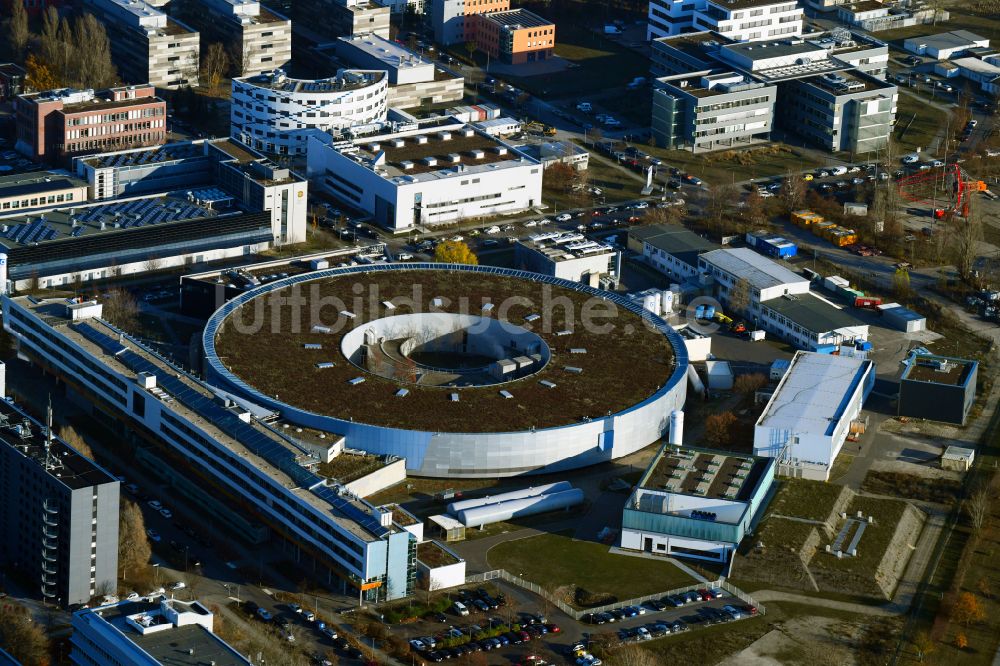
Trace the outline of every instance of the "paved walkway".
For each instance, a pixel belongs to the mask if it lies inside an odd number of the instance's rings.
[[[771,602],[789,602],[842,611],[875,616],[892,616],[899,612],[890,604],[879,606],[872,606],[805,595],[772,590],[759,590],[750,594],[753,599],[762,603]]]

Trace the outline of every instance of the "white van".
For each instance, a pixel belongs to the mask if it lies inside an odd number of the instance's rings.
[[[456,615],[464,617],[469,615],[469,610],[462,602],[456,601],[453,605],[453,610]]]

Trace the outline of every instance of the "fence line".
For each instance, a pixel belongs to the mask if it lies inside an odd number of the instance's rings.
[[[723,578],[713,582],[695,584],[662,592],[622,601],[618,601],[598,607],[581,610],[573,608],[536,583],[526,580],[503,569],[494,570],[467,576],[466,583],[482,583],[499,579],[527,590],[547,600],[568,616],[577,621],[588,615],[641,604],[647,601],[706,588],[720,588],[746,603],[757,608],[760,616],[767,612],[763,605],[756,603],[751,596],[731,584]]]

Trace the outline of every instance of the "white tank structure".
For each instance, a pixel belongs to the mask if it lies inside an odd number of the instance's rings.
[[[481,506],[490,505],[512,500],[539,496],[572,489],[572,485],[567,480],[554,483],[512,491],[496,495],[453,502],[446,507],[449,514],[456,516],[459,512]]]
[[[475,507],[461,511],[457,515],[458,520],[468,527],[482,527],[489,524],[508,520],[571,507],[581,504],[584,500],[584,494],[582,490],[577,488],[536,496],[517,499]]]
[[[705,396],[705,387],[696,370],[693,365],[689,365],[687,369],[688,378],[692,389],[698,394],[703,397]]]
[[[683,410],[675,410],[670,413],[669,430],[669,437],[668,441],[671,446],[679,447],[683,445],[683,436],[684,414]]]
[[[0,252],[0,294],[7,294],[8,292],[7,286],[8,266],[8,255],[4,252]]]
[[[660,300],[658,294],[654,293],[646,293],[643,298],[643,308],[658,316],[661,314],[660,307]]]
[[[673,312],[674,298],[674,293],[669,290],[663,290],[660,296],[661,307],[660,314],[662,316],[668,315]]]

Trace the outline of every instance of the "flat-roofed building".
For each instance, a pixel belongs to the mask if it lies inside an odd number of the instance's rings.
[[[852,423],[858,419],[863,405],[874,385],[875,375],[873,362],[864,358],[799,351],[795,355],[755,426],[754,437],[754,454],[778,459],[778,474],[826,481],[835,460],[852,430]]]
[[[426,104],[435,104],[461,100],[464,96],[464,79],[451,73],[399,43],[373,34],[367,34],[339,38],[334,46],[337,59],[344,64],[364,70],[386,70],[389,78],[387,101],[389,107],[403,109]]]
[[[476,15],[510,10],[510,0],[431,0],[430,16],[436,42],[446,45],[475,41],[476,25]]]
[[[16,575],[47,602],[62,606],[88,603],[93,597],[117,588],[120,484],[111,474],[49,432],[49,426],[36,421],[12,402],[0,399],[0,530],[5,536],[0,542],[0,563],[9,575]],[[61,300],[55,306],[64,311],[78,312],[88,306]]]
[[[150,146],[164,143],[166,139],[166,101],[156,96],[152,85],[115,87],[102,91],[62,89],[20,95],[15,100],[17,150],[33,159],[54,162],[65,162],[75,155],[118,149]]]
[[[722,562],[727,562],[744,536],[750,533],[762,516],[774,481],[776,460],[722,451],[664,445],[652,460],[623,508],[621,542],[622,548],[666,556]]]
[[[390,22],[391,8],[388,3],[365,0],[296,0],[291,6],[291,17],[294,25],[298,25],[317,35],[332,39],[343,36],[374,34],[387,39],[390,37]]]
[[[651,126],[653,138],[659,146],[671,149],[684,148],[697,152],[736,148],[769,141],[772,129],[777,88],[755,80],[741,73],[721,70],[709,70],[658,78],[653,83],[652,122]]]
[[[88,196],[87,183],[64,172],[31,172],[0,177],[0,214],[18,210],[25,211],[36,208],[87,202]]]
[[[74,317],[60,310],[64,300],[2,296],[4,328],[18,340],[20,353],[58,376],[87,404],[97,419],[108,423],[129,446],[151,448],[163,463],[212,489],[215,496],[266,525],[282,543],[290,560],[315,581],[370,602],[403,598],[414,592],[416,538],[392,522],[392,514],[356,497],[311,470],[332,446],[339,446],[337,437],[286,433],[247,410],[221,405],[211,387],[97,317],[98,313]]]
[[[120,602],[112,605],[83,609],[73,614],[70,661],[76,666],[120,666],[124,664],[148,666],[200,666],[207,663],[216,666],[251,666],[251,661],[241,655],[213,632],[214,614],[199,601],[187,601],[161,596],[156,598]]]
[[[503,63],[515,65],[534,62],[539,62],[553,56],[555,43],[555,24],[525,9],[511,9],[505,11],[482,13],[477,15],[474,20],[474,42],[480,50]]]
[[[311,80],[289,78],[283,70],[279,69],[250,77],[232,79],[231,121],[230,136],[255,149],[269,154],[290,155],[304,155],[306,151],[306,137],[314,131],[337,132],[359,125],[367,125],[384,121],[387,113],[388,75],[386,71],[360,70],[340,70],[335,77]]]
[[[713,30],[653,40],[652,47],[652,72],[661,77],[654,82],[652,128],[658,143],[696,150],[712,150],[766,140],[772,126],[799,134],[830,151],[874,152],[885,145],[895,119],[897,88],[884,81],[888,60],[888,45],[858,32],[839,31],[802,38],[736,42]],[[755,87],[770,91],[771,117],[764,112],[768,102],[746,102]]]
[[[617,253],[610,246],[585,238],[581,233],[541,232],[519,241],[515,245],[515,263],[517,267],[534,272],[584,283],[597,288],[600,283],[600,278],[614,272],[617,262]]]
[[[197,86],[200,67],[200,36],[195,30],[171,17],[163,10],[143,0],[85,0],[85,4],[107,28],[113,59],[123,79],[131,83],[145,83],[162,88],[176,88],[184,86]]]
[[[803,26],[803,11],[795,1],[757,0],[695,0],[687,3],[676,0],[654,0],[649,4],[647,38],[651,39],[710,29],[736,41],[753,41],[802,35]]]
[[[446,119],[435,119],[414,129],[346,141],[335,141],[329,135],[313,134],[308,139],[308,176],[314,184],[349,205],[371,214],[376,224],[394,231],[406,230],[418,225],[434,226],[469,218],[511,213],[529,209],[541,202],[542,165],[505,143],[463,124]]]
[[[188,15],[193,25],[202,34],[204,45],[217,41],[228,46],[239,55],[234,65],[240,76],[249,76],[287,66],[291,60],[291,47],[292,25],[288,18],[254,0],[202,0]]]
[[[630,229],[628,233],[628,246],[630,250],[642,256],[645,261],[670,278],[683,281],[696,277],[699,272],[698,257],[704,253],[719,249],[719,245],[681,226],[663,225],[651,225]]]
[[[710,275],[715,281],[719,298],[725,301],[737,283],[745,281],[748,286],[751,306],[787,294],[803,294],[809,292],[809,280],[789,269],[747,248],[713,250],[698,256],[698,271]]]
[[[976,49],[989,47],[990,39],[965,30],[957,30],[948,32],[909,38],[903,41],[903,48],[907,51],[917,55],[926,56],[939,60],[945,60],[964,55],[968,52]]]
[[[12,99],[24,92],[24,84],[26,76],[26,71],[19,65],[12,63],[2,63],[0,66],[0,101],[7,101]]]
[[[965,425],[970,410],[974,404],[978,377],[978,363],[972,360],[925,354],[915,354],[910,357],[901,377],[898,401],[898,415],[961,425]]]
[[[849,312],[812,292],[785,295],[760,303],[753,313],[754,324],[801,349],[831,352],[839,346],[867,340],[869,336],[869,326]]]

